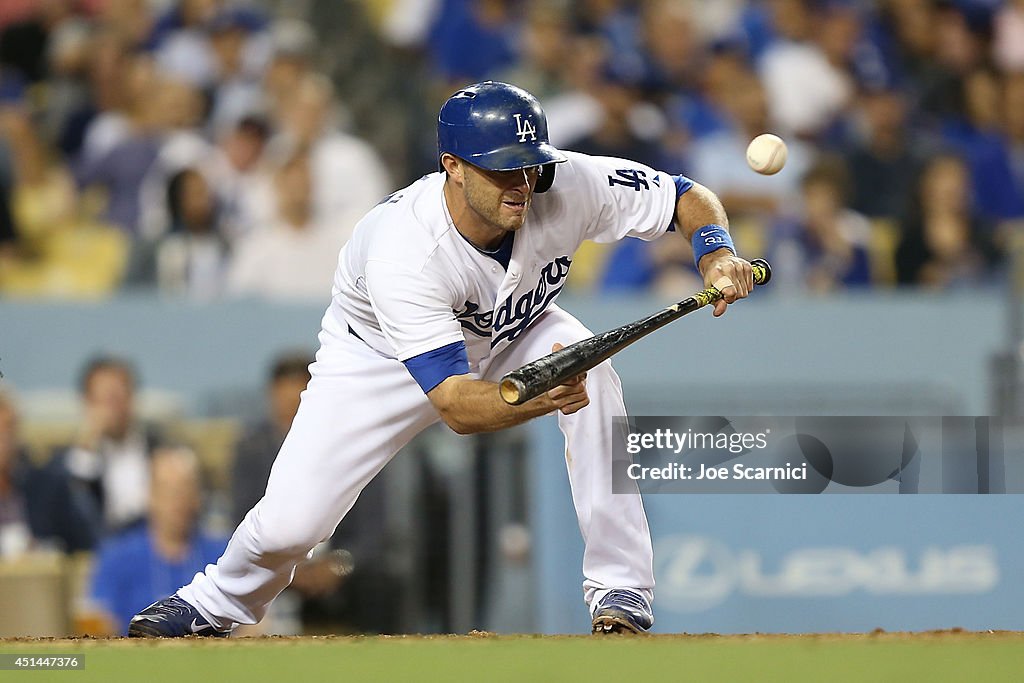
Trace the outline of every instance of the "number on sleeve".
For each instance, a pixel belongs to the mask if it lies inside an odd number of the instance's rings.
[[[622,185],[633,189],[638,192],[642,189],[649,191],[650,187],[646,178],[646,174],[643,170],[635,169],[618,169],[615,176],[608,175],[609,186]]]

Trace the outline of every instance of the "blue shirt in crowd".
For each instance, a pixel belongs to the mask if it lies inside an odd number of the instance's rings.
[[[142,526],[105,540],[98,550],[91,592],[92,599],[115,618],[116,625],[122,634],[126,634],[130,620],[136,613],[154,602],[171,594],[190,582],[195,574],[203,570],[207,564],[215,563],[226,547],[227,540],[198,533],[192,540],[186,557],[180,562],[168,561],[157,554],[148,527]]]

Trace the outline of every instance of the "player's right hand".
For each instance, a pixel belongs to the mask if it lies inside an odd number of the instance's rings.
[[[701,265],[705,287],[716,287],[724,296],[714,304],[713,317],[719,317],[725,313],[728,305],[748,296],[754,285],[751,264],[747,261],[734,255],[723,248],[702,258]]]
[[[586,389],[586,373],[582,373],[568,380],[564,383],[548,391],[547,395],[553,404],[553,408],[558,410],[566,415],[570,415],[587,406],[590,402]],[[555,343],[552,348],[552,353],[563,348],[563,344]]]

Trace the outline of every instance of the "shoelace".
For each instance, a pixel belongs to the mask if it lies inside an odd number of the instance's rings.
[[[173,598],[165,602],[160,603],[147,610],[147,616],[171,617],[186,616],[190,611],[187,603],[177,598]]]
[[[650,611],[644,599],[638,594],[630,591],[620,590],[612,590],[606,595],[602,601],[604,603],[613,602],[627,606],[635,609],[646,615]]]

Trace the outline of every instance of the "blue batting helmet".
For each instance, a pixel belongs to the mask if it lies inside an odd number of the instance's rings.
[[[487,81],[463,88],[450,97],[439,112],[437,133],[439,157],[446,152],[485,169],[499,171],[549,165],[567,160],[565,156],[549,143],[546,117],[537,99],[523,89],[501,82]]]

